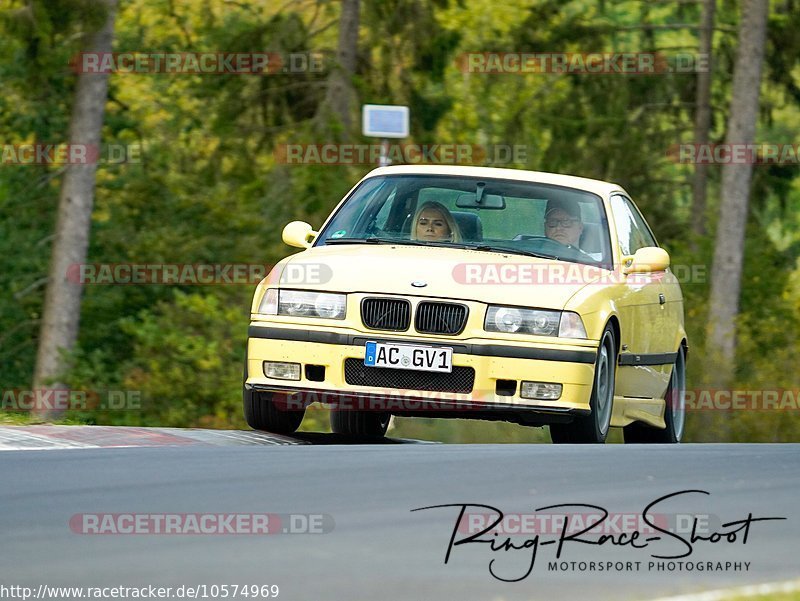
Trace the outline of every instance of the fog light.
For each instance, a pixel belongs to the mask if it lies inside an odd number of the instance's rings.
[[[264,361],[263,366],[265,375],[270,378],[286,380],[300,380],[300,363],[294,363],[276,362]]]
[[[563,388],[561,384],[544,383],[538,382],[522,381],[520,397],[524,398],[540,400],[556,400],[560,398]]]

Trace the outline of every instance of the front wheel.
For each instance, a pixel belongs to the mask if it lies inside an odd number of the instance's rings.
[[[290,434],[296,431],[303,419],[305,410],[289,410],[289,404],[285,400],[286,396],[274,393],[249,390],[245,388],[243,392],[243,409],[246,422],[253,429],[282,434]]]
[[[665,398],[665,407],[664,420],[667,427],[660,429],[637,422],[631,424],[623,428],[625,443],[640,443],[675,444],[681,441],[684,431],[686,415],[685,394],[686,372],[686,358],[683,346],[678,351]]]
[[[383,437],[387,432],[391,416],[387,413],[371,411],[337,410],[331,410],[330,417],[331,428],[334,433],[373,437]]]
[[[549,427],[552,442],[557,444],[570,443],[585,444],[604,443],[609,432],[613,405],[617,356],[614,331],[610,323],[604,330],[598,350],[594,373],[594,382],[590,400],[591,415],[583,417],[577,417],[571,424],[554,424]]]

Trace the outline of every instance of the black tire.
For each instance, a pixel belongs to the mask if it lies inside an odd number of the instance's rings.
[[[281,434],[290,434],[296,431],[303,419],[306,410],[288,410],[285,405],[281,408],[281,403],[276,403],[275,393],[251,391],[244,388],[243,393],[243,406],[245,419],[250,428]]]
[[[664,429],[656,428],[639,422],[635,422],[623,428],[624,441],[628,444],[676,444],[681,441],[685,427],[686,410],[685,405],[685,385],[686,363],[685,351],[682,346],[678,351],[665,398],[665,407],[664,420],[666,425]]]
[[[614,331],[609,323],[604,330],[598,350],[594,373],[594,382],[590,400],[591,413],[587,416],[576,417],[571,424],[554,424],[549,427],[552,442],[556,444],[572,443],[577,444],[601,444],[605,442],[608,435],[613,407],[613,403],[617,357],[617,350]]]
[[[387,432],[391,416],[387,413],[371,411],[337,410],[333,409],[330,414],[330,420],[331,428],[334,433],[372,437],[383,437]]]
[[[551,424],[549,429],[551,440],[554,444],[568,444],[572,442],[571,438],[572,424]]]

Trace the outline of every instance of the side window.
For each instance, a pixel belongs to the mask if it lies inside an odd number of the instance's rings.
[[[612,212],[618,235],[620,248],[623,255],[631,255],[641,248],[658,246],[648,227],[635,207],[629,199],[620,195],[614,195],[611,200]]]

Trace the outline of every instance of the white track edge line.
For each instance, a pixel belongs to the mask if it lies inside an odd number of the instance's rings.
[[[800,579],[796,580],[782,581],[714,590],[690,594],[667,597],[663,597],[656,599],[649,599],[646,601],[722,601],[728,599],[744,598],[779,593],[788,593],[800,591]]]

